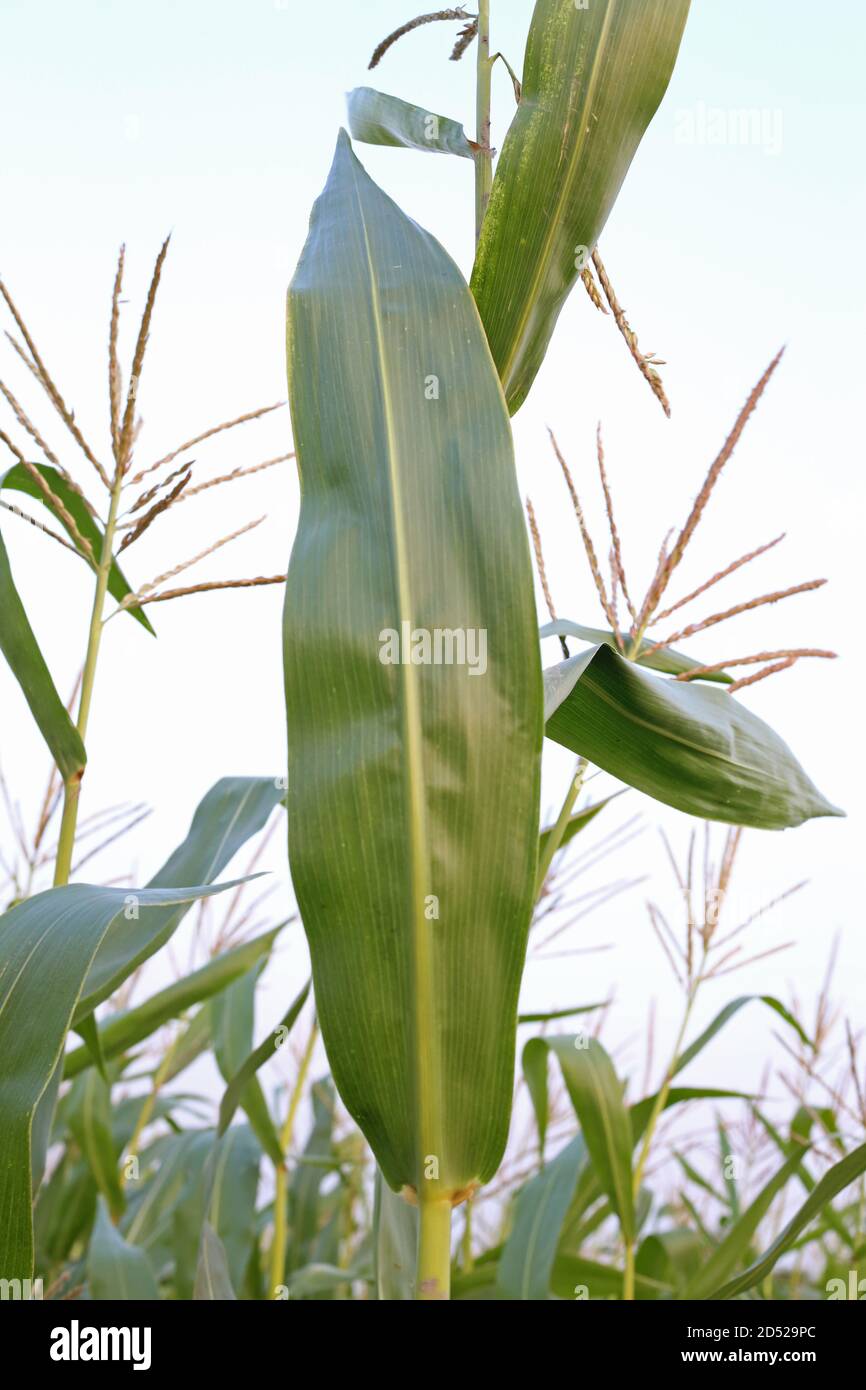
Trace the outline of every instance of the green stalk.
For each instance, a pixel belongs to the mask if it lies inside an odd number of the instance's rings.
[[[314,1018],[292,1093],[286,1118],[280,1132],[279,1139],[283,1162],[275,1168],[274,1231],[270,1254],[270,1279],[271,1297],[275,1296],[276,1290],[285,1283],[285,1251],[287,1232],[288,1174],[286,1158],[291,1142],[296,1116],[304,1090],[318,1035],[318,1023]]]
[[[635,1295],[635,1256],[634,1243],[631,1239],[626,1244],[623,1289],[623,1301],[634,1301]]]
[[[556,822],[549,835],[544,851],[539,859],[536,881],[536,901],[540,895],[552,861],[560,846],[573,809],[581,790],[588,767],[587,759],[581,757],[578,761],[573,778]]]
[[[437,1301],[448,1300],[450,1295],[451,1237],[451,1201],[449,1197],[425,1196],[419,1194],[420,1219],[417,1276],[417,1301]]]
[[[490,58],[490,0],[478,0],[478,25],[476,81],[476,142],[480,146],[475,155],[475,223],[476,243],[480,237],[481,227],[490,197],[493,178],[491,142],[491,80],[492,66]]]
[[[105,602],[112,560],[120,497],[123,484],[123,469],[117,467],[111,494],[109,513],[103,537],[82,679],[77,726],[83,742],[86,738],[102,632]],[[54,886],[65,885],[68,881],[71,869],[78,815],[81,775],[64,784],[64,801],[55,866]]]

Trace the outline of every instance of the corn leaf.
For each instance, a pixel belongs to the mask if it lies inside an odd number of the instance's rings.
[[[289,851],[294,885],[311,950],[317,1008],[335,1082],[392,1187],[419,1186],[427,1167],[428,1194],[450,1194],[493,1175],[503,1152],[509,1123],[518,995],[533,895],[538,836],[541,690],[529,554],[514,473],[512,441],[503,398],[471,296],[455,264],[366,175],[343,132],[288,299],[289,392],[302,488],[301,516],[290,563],[285,603],[284,640],[289,749]],[[490,659],[438,664],[433,645],[437,629],[485,645]],[[417,634],[414,660],[401,644]]]
[[[0,534],[0,649],[23,693],[33,716],[64,781],[70,781],[84,771],[86,755],[82,740],[55,686],[32,629],[14,582],[4,542]],[[9,736],[8,721],[3,719]]]
[[[11,909],[0,920],[0,1214],[0,1269],[10,1272],[5,1277],[28,1278],[32,1275],[33,1239],[31,1204],[31,1128],[38,1103],[55,1072],[86,976],[99,948],[124,911],[128,889],[69,885],[40,893]],[[157,917],[169,907],[221,891],[229,886],[138,890],[136,897],[142,923],[152,911]]]
[[[349,128],[353,138],[364,143],[451,154],[470,159],[474,158],[473,146],[468,139],[462,125],[453,119],[437,115],[400,99],[367,87],[353,89],[347,96],[347,104]]]
[[[866,1143],[853,1150],[824,1174],[801,1207],[762,1257],[753,1263],[743,1272],[720,1286],[715,1286],[703,1296],[721,1299],[733,1298],[753,1287],[771,1272],[780,1256],[790,1249],[798,1236],[821,1212],[830,1201],[866,1171]],[[795,1157],[786,1167],[797,1161]]]
[[[247,972],[211,1000],[212,1035],[216,1060],[223,1079],[229,1082],[251,1051],[255,1014],[255,994],[262,962],[257,962]],[[253,1075],[247,1081],[241,1093],[240,1102],[263,1149],[276,1165],[283,1162],[282,1150],[265,1097],[257,1077]]]
[[[281,928],[276,928],[213,958],[202,967],[168,986],[134,1008],[111,1015],[98,1029],[99,1044],[104,1059],[112,1060],[148,1037],[165,1023],[182,1015],[193,1005],[218,993],[247,972],[262,956],[267,956]],[[63,1072],[64,1078],[74,1077],[94,1063],[94,1059],[86,1046],[66,1053]]]
[[[414,1301],[416,1294],[416,1275],[419,1222],[418,1207],[410,1204],[400,1195],[393,1192],[377,1167],[376,1171],[373,1225],[374,1277],[378,1299],[385,1301]]]
[[[598,0],[580,8],[571,0],[536,0],[528,38],[521,100],[503,146],[478,246],[471,282],[512,415],[521,407],[542,362],[560,312],[604,226],[638,146],[669,82],[689,8],[689,0]]]
[[[645,640],[633,658],[638,664],[668,675],[678,675],[699,668],[703,663],[673,649],[664,647],[654,651],[654,643]],[[571,636],[593,646],[604,644],[618,652],[619,648],[613,632],[588,627],[566,619],[556,619],[542,626],[539,634],[542,639],[551,636]],[[699,678],[707,681],[728,684],[734,679],[726,672],[711,672]],[[629,638],[623,637],[627,644]]]
[[[738,701],[719,689],[663,679],[626,660],[603,644],[545,671],[546,735],[649,796],[694,816],[764,829],[794,827],[813,817],[844,814],[824,799],[780,736]]]
[[[230,1123],[248,1083],[262,1066],[275,1055],[277,1048],[285,1042],[305,1003],[311,986],[308,980],[276,1028],[265,1036],[261,1043],[251,1051],[232,1076],[222,1098],[219,1113],[218,1133],[222,1135]]]
[[[573,1196],[579,1172],[591,1161],[583,1136],[577,1135],[521,1189],[517,1198],[513,1227],[500,1258],[497,1273],[497,1285],[504,1296],[513,1300],[541,1300],[547,1298],[563,1225]]]
[[[99,1301],[156,1301],[160,1298],[158,1288],[146,1256],[143,1251],[127,1243],[112,1223],[105,1201],[100,1197],[97,1208],[97,1214],[88,1254],[88,1286],[91,1299]]]
[[[169,889],[190,883],[209,884],[216,878],[244,844],[265,825],[267,819],[285,795],[274,778],[231,777],[220,779],[205,795],[196,810],[187,836],[147,885],[147,889]],[[185,904],[139,917],[135,893],[130,893],[112,932],[101,943],[87,977],[73,1020],[76,1025],[123,982],[127,976],[165,944],[181,921],[191,899],[165,899]]]
[[[230,1278],[225,1247],[208,1220],[205,1220],[202,1229],[201,1241],[194,1285],[193,1299],[197,1301],[226,1301],[237,1300]]]
[[[622,793],[617,792],[595,803],[582,808],[571,816],[567,822],[559,844],[559,849],[563,848],[581,831],[589,825],[605,806]],[[545,850],[555,826],[551,825],[541,831],[539,838],[539,860],[543,857]]]
[[[68,1097],[67,1113],[69,1129],[76,1141],[90,1169],[97,1187],[107,1202],[113,1220],[117,1220],[124,1209],[124,1198],[119,1175],[119,1152],[115,1145],[112,1129],[110,1087],[97,1070],[91,1069],[88,1074],[77,1079]]]
[[[736,998],[722,1009],[703,1032],[678,1058],[673,1074],[676,1074],[685,1068],[740,1009],[751,1002],[762,1002],[775,1012],[794,1030],[805,1045],[814,1049],[814,1045],[792,1013],[775,996],[765,995],[748,995]]]
[[[72,517],[80,533],[91,545],[94,557],[99,561],[102,545],[102,531],[79,494],[64,479],[57,469],[46,463],[33,464],[49,484],[50,488]],[[0,489],[7,487],[20,491],[45,506],[68,533],[72,542],[77,545],[77,541],[63,517],[50,504],[28,470],[20,463],[13,466],[0,480]],[[119,602],[132,591],[116,560],[113,558],[108,583],[109,593]],[[143,609],[126,609],[150,634],[155,635],[152,625]]]

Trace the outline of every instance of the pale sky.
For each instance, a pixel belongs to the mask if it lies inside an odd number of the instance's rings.
[[[676,71],[599,245],[641,344],[661,356],[674,418],[666,421],[614,329],[576,290],[560,320],[551,353],[515,426],[520,483],[537,507],[559,614],[601,626],[589,572],[545,431],[555,428],[600,541],[602,513],[594,468],[594,428],[600,418],[632,587],[645,586],[664,533],[681,519],[748,391],[782,342],[788,354],[726,473],[676,588],[677,597],[737,556],[786,530],[787,542],[717,590],[718,607],[816,576],[832,580],[825,589],[737,619],[689,648],[708,661],[788,645],[835,648],[841,661],[804,663],[741,696],[783,735],[826,796],[849,814],[782,834],[748,834],[734,895],[739,918],[806,876],[811,884],[757,932],[752,950],[794,939],[794,949],[707,989],[699,1024],[736,994],[756,990],[813,999],[834,932],[842,933],[839,985],[855,1026],[866,1003],[860,869],[863,837],[862,678],[862,399],[863,7],[848,0],[818,9],[808,0],[694,0]],[[161,238],[174,232],[139,397],[145,425],[137,457],[144,463],[212,424],[284,397],[284,295],[331,158],[348,88],[367,83],[472,125],[473,58],[447,62],[456,25],[436,25],[406,37],[371,75],[365,65],[376,42],[414,11],[401,0],[309,5],[299,0],[79,0],[3,1],[0,58],[0,268],[77,417],[106,454],[106,322],[118,245],[127,242],[126,352]],[[272,588],[155,605],[156,643],[124,616],[107,627],[89,741],[86,807],[146,800],[155,813],[135,837],[134,858],[143,880],[182,838],[198,799],[219,775],[279,773],[285,758],[280,641],[281,590]],[[675,908],[655,826],[684,846],[689,822],[631,792],[599,823],[598,836],[639,811],[646,829],[626,851],[591,870],[577,891],[648,874],[650,881],[576,925],[568,944],[612,949],[529,966],[524,1004],[552,1008],[617,994],[606,1037],[625,1069],[640,1070],[647,1006],[658,998],[662,1038],[675,1026],[670,983],[642,903],[649,892]],[[192,573],[206,579],[284,571],[296,519],[297,484],[290,464],[178,508],[129,554],[132,580],[143,582],[264,512],[267,522]],[[88,572],[6,513],[1,520],[18,584],[60,689],[68,690],[82,658],[90,600]],[[356,146],[369,173],[470,271],[473,172],[469,161]],[[45,759],[17,686],[1,671],[3,770],[31,813],[41,794]],[[744,1013],[686,1079],[754,1086],[772,1036],[765,1016]],[[193,450],[201,479],[287,451],[291,442],[287,410]],[[4,345],[1,370],[85,485],[95,481]],[[493,0],[493,45],[520,67],[530,0]],[[301,982],[305,956],[299,938],[268,977],[261,1028]],[[494,145],[500,145],[514,100],[503,68],[495,73]],[[544,803],[552,810],[563,791],[571,760],[554,751],[547,767]],[[756,112],[751,140],[715,143],[712,135],[741,111]],[[98,862],[104,878],[129,866],[130,843]],[[285,875],[285,844],[276,837],[265,866]]]

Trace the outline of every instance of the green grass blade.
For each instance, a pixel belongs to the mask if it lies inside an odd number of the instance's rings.
[[[549,737],[651,797],[697,817],[765,829],[794,827],[813,817],[843,815],[820,794],[782,739],[765,723],[734,698],[718,688],[663,679],[622,658],[603,644],[545,671],[546,732]]]
[[[226,1301],[237,1300],[230,1278],[225,1247],[207,1219],[202,1226],[201,1242],[193,1292],[193,1299],[197,1301]]]
[[[580,9],[572,0],[536,0],[524,63],[522,98],[502,149],[472,273],[472,286],[512,415],[519,409],[542,362],[560,312],[602,230],[638,146],[669,82],[688,12],[689,0],[595,0]]]
[[[288,298],[289,392],[302,489],[301,515],[286,586],[284,639],[289,748],[289,847],[293,881],[311,949],[317,1006],[335,1082],[393,1189],[407,1184],[444,1198],[494,1174],[504,1149],[510,1113],[518,994],[532,904],[538,838],[541,688],[529,554],[516,483],[508,415],[472,297],[452,259],[368,179],[343,133]],[[448,639],[453,664],[435,662],[435,630],[468,634],[490,657],[471,666]],[[418,631],[415,660],[397,664],[401,639]]]
[[[126,1242],[112,1223],[104,1198],[99,1198],[96,1220],[88,1251],[88,1286],[91,1299],[99,1301],[156,1301],[160,1298],[157,1285],[144,1252]]]
[[[232,1076],[221,1100],[219,1115],[218,1133],[222,1135],[229,1125],[234,1114],[241,1102],[246,1086],[264,1064],[273,1057],[277,1049],[287,1038],[298,1017],[309,994],[310,984],[308,980],[293,1002],[277,1027],[268,1034],[256,1048],[252,1050]]]
[[[513,1228],[507,1240],[498,1265],[497,1284],[501,1293],[511,1300],[539,1300],[547,1298],[562,1229],[574,1192],[579,1173],[589,1160],[586,1143],[579,1134],[533,1178],[522,1187],[517,1197]]]
[[[749,995],[736,998],[723,1008],[696,1040],[685,1049],[678,1059],[673,1074],[678,1074],[694,1059],[736,1013],[746,1005],[752,1002],[762,1002],[775,1012],[795,1031],[802,1042],[812,1049],[814,1045],[798,1021],[782,1002],[770,995]]]
[[[375,1197],[373,1227],[374,1275],[378,1300],[387,1301],[414,1301],[416,1296],[416,1273],[419,1223],[417,1206],[411,1205],[399,1194],[393,1192],[377,1167],[375,1182]]]
[[[255,1017],[255,994],[262,964],[260,960],[226,989],[213,997],[210,1004],[214,1052],[221,1075],[228,1083],[251,1052]],[[247,1081],[241,1093],[240,1102],[265,1153],[278,1165],[283,1163],[282,1150],[266,1100],[257,1076],[253,1075]]]

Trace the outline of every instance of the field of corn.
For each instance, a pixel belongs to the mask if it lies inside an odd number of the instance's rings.
[[[671,417],[660,359],[642,349],[597,243],[678,62],[688,62],[688,0],[526,0],[526,53],[505,58],[495,47],[497,0],[412,17],[358,55],[358,70],[399,88],[401,53],[418,44],[475,93],[474,128],[368,85],[355,86],[286,300],[287,401],[214,422],[154,458],[141,419],[172,253],[163,243],[141,304],[126,289],[134,243],[108,268],[104,418],[97,433],[80,423],[47,334],[37,333],[8,261],[0,285],[0,650],[17,686],[1,721],[4,749],[32,719],[45,747],[27,788],[0,779],[0,1293],[49,1301],[811,1301],[866,1298],[866,1049],[827,944],[827,975],[804,1005],[784,987],[764,920],[780,923],[801,883],[776,883],[766,902],[736,911],[743,841],[845,814],[811,779],[815,750],[790,747],[750,706],[753,685],[784,671],[779,693],[812,661],[832,683],[835,653],[817,638],[748,645],[748,613],[780,612],[827,580],[776,570],[778,537],[756,504],[725,537],[725,562],[700,567],[720,480],[735,471],[737,444],[787,366],[782,347],[750,381],[733,353],[728,376],[742,403],[724,439],[708,437],[702,479],[668,482],[674,523],[647,573],[629,562],[629,460],[613,459],[602,424],[579,462],[552,427],[536,451],[558,480],[575,556],[598,598],[596,614],[564,612],[544,516],[518,488],[511,420],[531,394],[571,292],[621,348],[629,391]],[[284,588],[283,626],[261,636],[283,655],[284,687],[256,689],[263,706],[285,701],[286,741],[269,776],[236,775],[229,736],[209,788],[187,784],[181,764],[165,799],[195,808],[187,835],[153,874],[138,875],[141,798],[100,806],[87,791],[104,653],[123,624],[157,674],[160,614],[225,602],[225,589]],[[292,473],[302,500],[286,571],[200,580],[192,568],[259,525],[244,519],[196,553],[170,551],[152,578],[132,548],[207,496]],[[653,932],[668,982],[662,1008],[674,1045],[623,1050],[615,997],[593,998],[582,982],[581,950],[560,950],[576,920],[615,895]],[[400,172],[433,153],[474,166],[474,262],[469,273],[400,207]],[[80,671],[71,691],[53,673],[52,632],[36,622],[5,548],[12,527],[25,535],[59,594],[68,570],[89,571],[89,611],[56,617],[80,633]],[[678,814],[657,836],[658,881],[641,890],[629,874],[635,792]],[[221,471],[207,457],[226,431],[245,439],[262,419],[283,421],[281,453]],[[560,961],[568,1005],[523,1003],[526,960],[535,952]],[[752,1080],[746,1085],[706,1084],[700,1067],[738,1029]],[[566,793],[552,809],[542,795],[542,758],[571,758]],[[388,195],[365,169],[365,146],[399,148]],[[515,98],[508,128],[491,130],[491,86],[501,78]],[[747,598],[725,599],[725,581],[761,560]],[[767,960],[760,992],[739,992],[735,972]],[[291,888],[270,890],[263,872],[286,861]],[[582,876],[601,863],[611,881],[582,893]],[[160,739],[161,707],[138,739]],[[786,1061],[770,1074],[771,1033]],[[220,1083],[198,1084],[205,1058]],[[282,951],[293,932],[307,949]]]

